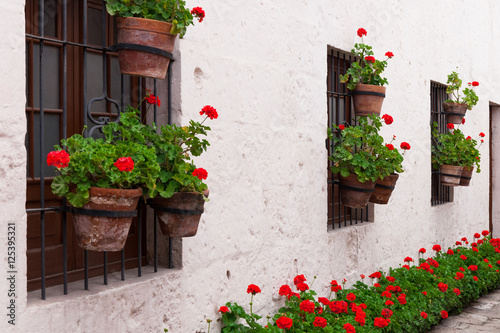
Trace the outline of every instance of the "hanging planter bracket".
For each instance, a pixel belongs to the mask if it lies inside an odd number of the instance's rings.
[[[115,52],[119,50],[129,50],[146,52],[159,55],[171,59],[169,60],[174,60],[173,54],[169,52],[154,47],[143,45],[127,43],[119,43],[119,44],[111,46],[111,47],[107,49],[112,52]]]
[[[190,210],[178,209],[157,205],[152,202],[153,201],[148,200],[148,204],[149,204],[151,208],[164,212],[181,215],[199,215],[203,214],[204,210],[203,209],[199,210]]]
[[[82,208],[78,208],[70,206],[61,206],[59,211],[68,212],[74,214],[85,215],[90,216],[113,217],[137,217],[137,210],[129,211],[117,211],[99,210]]]
[[[374,192],[374,189],[365,189],[361,188],[353,187],[340,183],[339,184],[341,188],[343,188],[355,191],[362,192]]]
[[[370,95],[382,97],[386,98],[386,94],[385,93],[381,93],[369,91],[357,91],[353,90],[352,92],[351,90],[351,95]]]

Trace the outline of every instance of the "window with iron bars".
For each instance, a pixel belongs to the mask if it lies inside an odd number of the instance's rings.
[[[355,56],[350,53],[334,48],[329,48],[327,60],[328,64],[327,81],[328,124],[335,136],[341,134],[331,125],[349,124],[356,125],[356,118],[354,115],[352,104],[351,95],[345,84],[339,81],[339,75],[345,74],[351,63],[356,60]],[[361,224],[366,222],[373,221],[373,206],[371,203],[362,209],[353,209],[342,205],[340,197],[340,193],[341,189],[339,185],[338,176],[332,173],[330,169],[332,165],[330,160],[328,160],[328,228],[337,229],[344,227]],[[328,139],[326,144],[330,156],[334,147]]]
[[[447,85],[431,81],[430,101],[431,113],[431,141],[433,146],[436,143],[432,139],[432,131],[434,122],[438,123],[438,129],[439,133],[444,133],[448,131],[447,127],[446,116],[443,110],[443,102],[448,99],[448,94],[446,93]],[[435,169],[433,169],[431,164],[432,175],[431,196],[431,205],[434,206],[441,205],[446,203],[453,202],[453,188],[448,186],[441,185],[439,171]]]
[[[62,285],[62,293],[68,294],[68,282],[83,280],[83,289],[89,290],[89,278],[102,276],[104,284],[108,284],[108,273],[121,272],[121,280],[125,279],[125,269],[137,269],[137,275],[141,277],[143,266],[152,263],[151,271],[157,272],[159,263],[172,268],[174,259],[172,247],[176,248],[175,263],[179,266],[180,241],[158,237],[156,217],[147,218],[153,212],[145,206],[139,207],[138,217],[134,218],[125,247],[121,252],[102,253],[83,250],[77,246],[70,214],[60,211],[64,201],[53,194],[49,188],[56,171],[46,166],[46,156],[60,140],[76,133],[82,134],[85,124],[88,129],[85,133],[99,133],[99,128],[111,121],[118,121],[121,111],[129,104],[136,106],[144,96],[147,87],[162,100],[163,112],[168,112],[168,122],[171,123],[170,69],[165,80],[147,80],[120,74],[117,55],[112,46],[116,44],[116,26],[113,18],[106,13],[105,0],[78,0],[70,1],[48,0],[26,0],[26,109],[27,125],[26,146],[28,159],[27,168],[27,285],[28,291],[40,290],[42,299],[46,299],[46,287]],[[160,109],[155,105],[153,118],[155,122]]]

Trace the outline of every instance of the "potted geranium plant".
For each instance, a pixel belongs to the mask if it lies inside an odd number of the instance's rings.
[[[369,201],[378,204],[387,204],[394,189],[400,173],[404,172],[402,164],[406,150],[408,150],[412,147],[406,142],[402,142],[400,145],[400,149],[404,151],[402,155],[397,148],[393,144],[396,138],[394,135],[390,142],[380,149],[377,158],[381,174],[389,174],[382,178],[377,180],[375,185],[374,192],[372,193]],[[382,118],[388,126],[393,122],[393,118],[389,115],[382,115]]]
[[[484,143],[484,139],[481,139],[486,135],[481,132],[478,139],[474,139],[469,136],[466,137],[463,143],[463,162],[462,160],[463,170],[461,176],[459,186],[469,186],[474,167],[476,167],[476,172],[480,173],[480,157],[479,147]]]
[[[361,117],[357,126],[334,125],[334,127],[340,131],[340,137],[334,136],[332,131],[328,128],[328,135],[334,146],[330,160],[334,163],[330,170],[334,173],[339,175],[339,181],[341,189],[341,200],[344,205],[353,208],[362,208],[367,204],[374,190],[376,182],[383,179],[392,173],[403,171],[401,165],[402,159],[400,154],[384,144],[384,139],[379,133],[382,123],[379,117],[375,115],[367,117]]]
[[[85,138],[78,134],[66,139],[61,140],[61,145],[65,150],[57,145],[55,151],[49,153],[47,157],[48,166],[55,166],[60,174],[54,178],[51,187],[54,194],[66,198],[70,206],[65,207],[67,212],[71,211],[78,243],[83,249],[98,251],[118,251],[123,249],[136,208],[139,198],[143,193],[141,186],[146,190],[152,190],[160,171],[154,148],[148,147],[133,140],[114,140],[107,130],[109,126],[105,126],[106,139]]]
[[[448,77],[447,83],[448,85],[446,92],[451,95],[451,99],[446,100],[443,104],[443,109],[447,116],[447,122],[454,124],[460,124],[465,115],[466,110],[471,110],[478,102],[478,97],[473,88],[480,85],[477,81],[468,82],[467,87],[462,91],[463,95],[461,98],[460,93],[460,89],[462,85],[462,81],[457,72],[453,71]]]
[[[367,36],[367,31],[360,27],[357,32],[358,36],[362,39],[361,43],[356,43],[351,51],[359,60],[352,63],[345,75],[340,75],[340,82],[347,83],[347,87],[351,90],[353,100],[355,115],[360,116],[365,116],[373,113],[380,114],[386,90],[384,86],[388,84],[387,78],[381,76],[382,72],[387,68],[387,60],[393,57],[393,53],[389,51],[385,53],[386,60],[379,60],[374,57],[374,53],[372,47],[363,43],[363,36]]]
[[[174,47],[177,34],[182,38],[185,34],[188,26],[193,24],[193,18],[197,17],[200,23],[205,18],[205,11],[200,7],[195,7],[189,11],[184,0],[106,0],[106,7],[109,15],[118,16],[116,20],[118,32],[118,43],[117,47],[121,72],[125,74],[164,79],[170,62],[170,57]]]
[[[465,137],[463,133],[451,123],[447,124],[448,131],[444,133],[439,133],[437,129],[438,125],[435,121],[433,124],[434,128],[432,134],[434,142],[435,143],[432,148],[432,163],[434,169],[439,169],[441,184],[447,186],[459,186],[461,175],[463,170],[465,146]]]
[[[209,142],[199,137],[207,135],[211,128],[203,124],[207,118],[216,119],[218,114],[215,108],[207,105],[200,110],[200,115],[205,116],[202,122],[191,120],[188,126],[181,127],[174,124],[158,126],[154,123],[150,125],[143,125],[139,117],[140,111],[130,106],[126,110],[127,117],[118,123],[110,124],[107,128],[108,133],[122,139],[129,138],[154,150],[157,161],[160,167],[160,172],[152,184],[148,184],[151,207],[155,209],[162,233],[170,237],[190,237],[196,235],[200,218],[203,211],[204,204],[208,196],[208,189],[204,181],[208,175],[205,169],[196,167],[192,160],[192,156],[199,156],[209,147]],[[149,93],[145,99],[148,104],[158,103],[157,99]],[[133,135],[122,135],[130,128],[134,128],[137,132]]]

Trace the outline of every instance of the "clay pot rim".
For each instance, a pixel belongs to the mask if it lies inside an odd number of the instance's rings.
[[[89,191],[89,195],[96,196],[101,196],[103,192],[107,192],[106,196],[110,194],[108,193],[115,194],[125,194],[128,196],[142,196],[143,193],[142,188],[138,187],[139,188],[127,189],[106,188],[98,187],[90,187]]]
[[[164,34],[168,34],[173,36],[177,36],[179,34],[169,34],[172,28],[172,24],[169,22],[156,20],[137,17],[116,17],[117,29],[127,28],[135,30],[147,31]],[[141,27],[147,24],[147,28],[143,28]],[[132,25],[129,23],[136,23]]]

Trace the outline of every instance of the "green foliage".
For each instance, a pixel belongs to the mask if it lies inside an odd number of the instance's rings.
[[[128,17],[136,17],[168,22],[173,25],[172,29],[169,33],[173,34],[180,34],[180,39],[184,36],[189,25],[193,25],[193,16],[183,0],[106,0],[106,7],[109,14],[113,16]]]
[[[445,101],[447,102],[458,103],[462,103],[467,104],[469,110],[471,110],[473,106],[477,105],[478,101],[478,97],[473,90],[473,84],[468,82],[468,86],[463,91],[464,97],[460,98],[460,93],[459,91],[462,85],[462,81],[459,77],[457,72],[453,71],[449,76],[448,74],[448,81],[447,79],[448,86],[446,91],[448,94],[452,94],[452,99]]]
[[[352,173],[356,174],[357,178],[360,182],[375,181],[382,179],[392,173],[397,172],[403,172],[402,163],[404,158],[397,149],[389,150],[384,143],[384,139],[379,133],[382,123],[379,117],[374,114],[369,117],[359,117],[359,125],[346,127],[342,130],[336,125],[333,127],[341,131],[340,138],[334,136],[332,131],[328,128],[328,135],[334,146],[330,160],[334,163],[331,169],[333,173],[340,173],[343,177],[347,177]]]
[[[381,272],[381,278],[372,281],[370,286],[363,281],[356,281],[351,289],[343,289],[338,286],[336,281],[332,281],[331,286],[337,285],[340,289],[326,297],[317,297],[316,292],[310,289],[296,293],[292,292],[287,295],[283,286],[279,289],[285,304],[272,315],[268,316],[265,323],[259,323],[260,316],[253,314],[250,305],[250,314],[246,313],[245,309],[236,303],[226,302],[227,311],[222,311],[223,332],[288,332],[292,333],[313,332],[345,332],[344,324],[351,324],[357,333],[377,332],[388,333],[392,332],[411,333],[427,332],[442,320],[442,310],[452,315],[459,313],[469,304],[481,296],[500,286],[500,239],[493,239],[489,236],[485,236],[470,244],[463,238],[463,243],[457,241],[458,246],[444,251],[436,251],[434,257],[419,258],[414,265],[407,265],[389,269],[387,273]],[[284,330],[279,328],[277,322],[282,315],[293,320],[292,328]],[[390,321],[387,327],[381,328],[375,325],[376,318],[383,317],[388,309],[393,312],[385,315]],[[300,303],[311,301],[315,308],[309,312]],[[319,317],[326,321],[326,327],[320,327],[314,324]],[[411,264],[412,258],[405,258]],[[441,283],[447,288],[439,288]],[[421,316],[424,311],[427,317]]]
[[[59,169],[60,174],[53,181],[51,186],[54,194],[68,199],[69,203],[76,207],[80,207],[88,202],[90,187],[126,189],[136,188],[140,186],[154,185],[154,181],[158,176],[160,170],[154,149],[134,141],[122,140],[113,142],[109,136],[104,139],[85,138],[77,134],[65,140],[61,140],[61,145],[65,147],[70,156],[70,161],[67,167]],[[114,164],[120,157],[131,157],[134,162],[134,169],[129,172],[119,170]],[[56,146],[57,151],[61,148]]]
[[[445,133],[438,133],[438,124],[434,121],[432,134],[435,144],[432,148],[432,161],[434,169],[439,169],[439,166],[444,165],[450,165],[468,167],[472,167],[475,165],[477,168],[477,172],[480,172],[480,154],[478,148],[481,144],[478,145],[477,141],[469,136],[466,138],[462,131],[456,128]]]
[[[351,64],[351,66],[344,75],[340,75],[340,82],[347,83],[347,87],[352,91],[359,84],[368,84],[380,86],[387,85],[388,83],[387,79],[381,76],[382,72],[387,68],[387,61],[390,57],[384,60],[375,60],[374,62],[365,59],[368,56],[373,56],[374,54],[372,47],[363,43],[356,43],[351,51],[359,60]]]

